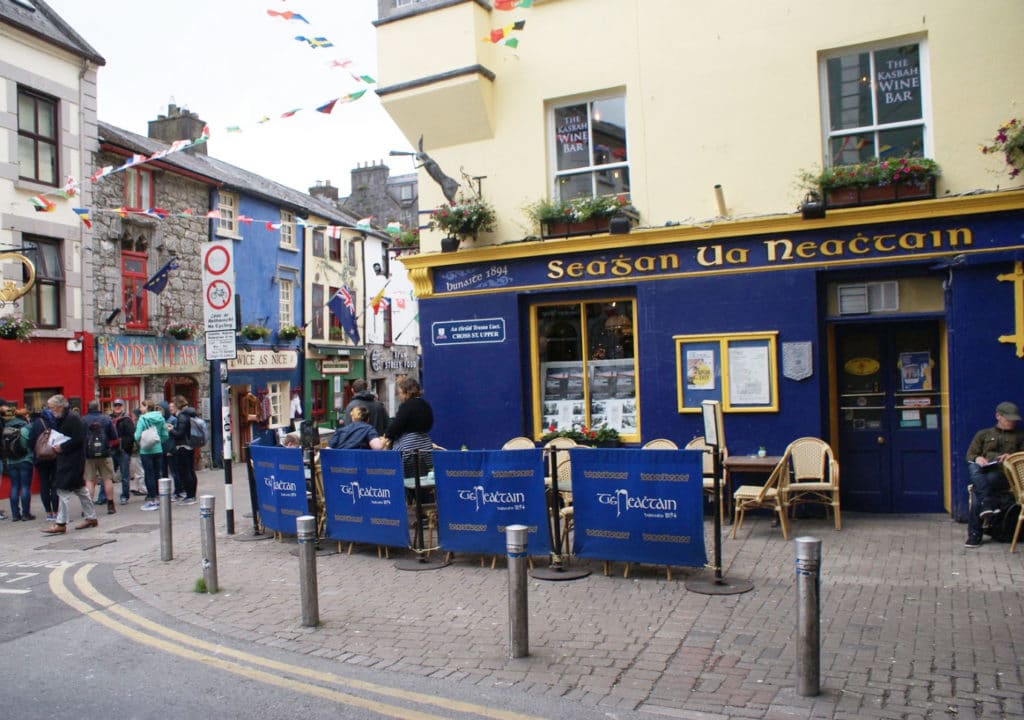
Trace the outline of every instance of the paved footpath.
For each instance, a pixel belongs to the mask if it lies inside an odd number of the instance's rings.
[[[485,686],[514,687],[608,710],[634,708],[657,717],[703,719],[734,718],[1024,718],[1024,551],[1011,555],[1006,544],[991,543],[973,551],[963,547],[965,528],[943,515],[843,515],[844,529],[838,533],[825,520],[795,520],[793,534],[818,536],[823,542],[821,586],[821,695],[809,699],[796,694],[794,543],[784,541],[767,516],[747,519],[737,540],[723,540],[725,577],[751,580],[755,589],[740,595],[710,596],[686,591],[685,582],[699,571],[676,568],[668,581],[662,568],[635,565],[626,579],[620,562],[606,578],[599,563],[580,563],[595,570],[588,578],[566,582],[528,581],[530,657],[508,660],[508,577],[502,560],[494,571],[476,556],[457,556],[450,566],[434,571],[402,572],[370,546],[318,557],[320,628],[302,628],[295,541],[253,540],[245,471],[234,466],[236,535],[226,535],[222,470],[200,472],[200,493],[215,494],[219,591],[215,596],[192,592],[201,572],[198,505],[174,508],[174,560],[160,562],[158,513],[142,513],[137,496],[113,516],[100,515],[100,527],[54,539],[38,534],[44,523],[0,522],[1,554],[22,559],[42,550],[69,559],[115,562],[118,582],[140,599],[189,623],[247,641],[389,672],[420,675]],[[87,549],[98,538],[118,541]]]

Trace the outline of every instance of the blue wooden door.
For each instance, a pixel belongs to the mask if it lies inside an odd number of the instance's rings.
[[[942,445],[941,430],[943,413],[939,345],[939,325],[937,320],[863,325],[840,325],[835,327],[839,410],[839,456],[841,471],[841,500],[844,510],[875,512],[942,512]]]

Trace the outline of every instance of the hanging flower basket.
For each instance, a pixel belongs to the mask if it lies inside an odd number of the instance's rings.
[[[277,332],[277,337],[280,341],[289,342],[293,341],[302,335],[302,328],[294,325],[282,325]]]
[[[0,339],[16,340],[22,342],[29,342],[35,326],[31,321],[14,316],[8,316],[0,319]]]
[[[198,335],[198,328],[194,325],[187,323],[170,323],[164,330],[165,335],[178,340],[190,340]]]
[[[239,331],[239,335],[248,340],[258,341],[267,339],[271,333],[270,329],[259,325],[251,324],[245,324]]]
[[[492,232],[496,226],[496,215],[492,206],[481,198],[466,199],[461,197],[453,204],[440,206],[430,213],[431,227],[442,230],[449,236],[470,236],[475,237],[480,232]]]
[[[991,143],[980,147],[980,151],[984,154],[1002,154],[1008,169],[1009,177],[1016,178],[1024,168],[1024,122],[1017,118],[1013,118],[999,127],[996,135]]]

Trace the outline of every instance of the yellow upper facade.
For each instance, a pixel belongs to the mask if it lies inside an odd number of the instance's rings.
[[[557,106],[621,97],[626,147],[612,159],[625,163],[630,201],[640,213],[640,226],[698,226],[721,216],[736,219],[795,213],[805,191],[800,182],[801,172],[819,170],[835,147],[829,140],[830,109],[827,59],[870,54],[878,66],[862,79],[881,116],[885,101],[898,109],[906,87],[920,109],[908,132],[917,133],[924,154],[940,163],[937,197],[1021,187],[1021,178],[1010,179],[1000,158],[978,152],[1005,119],[1024,114],[1024,89],[1017,70],[1024,62],[1024,4],[1018,0],[988,0],[980,6],[956,0],[864,0],[845,10],[827,3],[649,0],[534,0],[532,7],[500,12],[481,0],[425,0],[394,7],[394,0],[381,0],[382,15],[378,23],[379,91],[386,108],[414,145],[422,135],[425,149],[445,173],[469,188],[464,176],[483,176],[482,193],[498,214],[497,230],[478,236],[476,246],[514,242],[537,232],[524,207],[556,193],[558,164],[568,153],[555,142],[561,128]],[[917,46],[912,73],[885,73],[886,48]],[[515,48],[483,41],[491,30],[525,20]],[[445,202],[440,187],[421,169],[421,207],[429,208]],[[439,249],[440,232],[423,233],[423,250]],[[897,82],[889,96],[878,86],[886,77]],[[721,185],[722,211],[714,185]]]

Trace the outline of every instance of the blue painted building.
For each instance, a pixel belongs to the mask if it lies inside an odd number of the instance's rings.
[[[629,445],[664,436],[681,445],[702,432],[700,402],[708,398],[723,402],[725,443],[731,454],[753,454],[762,446],[776,456],[797,436],[825,437],[839,453],[843,509],[888,512],[950,512],[961,518],[966,510],[966,469],[963,457],[974,431],[992,424],[997,402],[1024,399],[1024,237],[1024,193],[1016,191],[827,212],[826,219],[806,220],[797,215],[715,223],[707,227],[670,227],[547,242],[524,242],[407,259],[420,303],[424,387],[437,416],[433,439],[445,447],[495,448],[514,435],[539,438],[551,427],[613,425]]]

